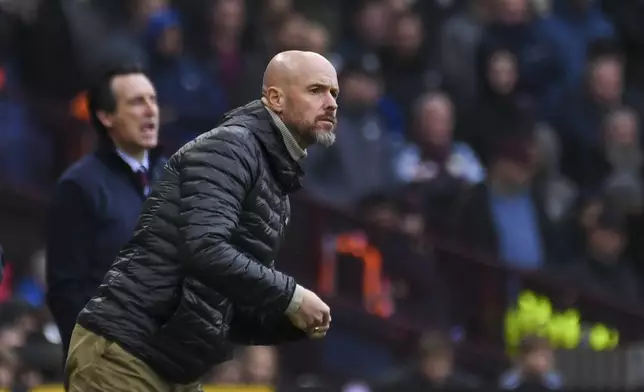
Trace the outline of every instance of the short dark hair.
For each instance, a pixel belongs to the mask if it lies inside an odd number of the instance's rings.
[[[519,345],[518,354],[523,357],[534,353],[543,350],[552,350],[552,346],[547,338],[534,335],[529,335],[524,337],[521,341]]]
[[[112,68],[100,76],[89,90],[87,95],[88,105],[88,110],[90,114],[90,119],[91,123],[101,138],[108,138],[107,130],[98,117],[98,112],[103,111],[109,113],[113,113],[116,109],[117,102],[112,87],[112,82],[115,77],[134,74],[145,74],[145,68],[138,64],[132,64],[128,65],[124,65]]]

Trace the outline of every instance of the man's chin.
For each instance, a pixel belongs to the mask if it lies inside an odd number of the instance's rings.
[[[325,147],[329,147],[334,144],[335,140],[336,140],[336,136],[333,130],[319,130],[315,132],[315,144],[320,145]]]
[[[140,145],[141,147],[147,150],[153,149],[157,147],[158,145],[158,140],[145,140],[140,143]]]

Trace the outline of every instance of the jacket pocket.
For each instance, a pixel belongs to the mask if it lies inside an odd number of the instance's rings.
[[[213,308],[193,291],[186,287],[184,282],[183,291],[177,307],[171,317],[151,336],[150,343],[157,355],[150,359],[155,368],[171,374],[177,378],[171,381],[183,383],[195,380],[204,374],[214,365],[229,359],[232,352],[230,345],[227,340],[229,327],[224,314],[228,313],[227,306],[220,309]]]

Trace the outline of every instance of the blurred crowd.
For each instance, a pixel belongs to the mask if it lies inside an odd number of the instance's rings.
[[[82,97],[89,81],[107,65],[131,60],[145,65],[157,91],[161,114],[161,139],[169,154],[194,137],[212,128],[226,111],[259,97],[263,68],[275,53],[290,49],[312,50],[325,56],[337,67],[340,83],[337,141],[330,149],[311,148],[305,164],[307,195],[324,204],[356,214],[371,224],[417,236],[454,237],[481,254],[521,270],[550,270],[575,283],[636,307],[644,302],[644,205],[644,161],[641,125],[644,113],[644,1],[554,0],[182,0],[93,0],[81,1],[0,0],[0,173],[11,185],[48,187],[60,172],[92,144]],[[0,388],[14,380],[27,387],[61,378],[57,334],[43,306],[45,257],[37,250],[29,263],[9,263],[0,292]],[[450,340],[433,333],[421,345],[422,371],[402,377],[391,390],[417,390],[452,377]],[[212,382],[275,381],[277,352],[265,347],[242,350],[238,359],[214,371]],[[536,369],[549,389],[562,386],[552,368],[552,353],[545,342],[537,338],[524,341],[516,367]],[[521,383],[520,374],[512,369],[502,377],[501,386],[511,390]],[[465,376],[456,385],[477,384]],[[351,391],[368,388],[356,383]]]

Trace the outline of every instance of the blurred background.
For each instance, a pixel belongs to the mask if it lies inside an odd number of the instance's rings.
[[[320,294],[332,307],[334,326],[325,340],[274,347],[239,348],[235,359],[218,367],[204,381],[209,385],[259,385],[274,391],[426,391],[443,388],[554,389],[581,387],[631,388],[644,386],[644,138],[641,133],[644,110],[644,0],[0,0],[0,241],[5,251],[5,278],[0,287],[0,390],[27,391],[46,385],[60,392],[62,351],[59,334],[44,302],[46,260],[44,231],[49,200],[58,176],[73,162],[94,149],[95,133],[89,123],[84,90],[106,67],[132,61],[144,64],[157,90],[161,113],[161,139],[168,155],[195,136],[212,128],[225,111],[259,97],[263,69],[274,54],[287,49],[313,50],[326,56],[338,69],[341,89],[337,142],[329,149],[311,147],[306,164],[306,189],[292,199],[293,215],[277,266]],[[48,222],[65,230],[65,222]]]

